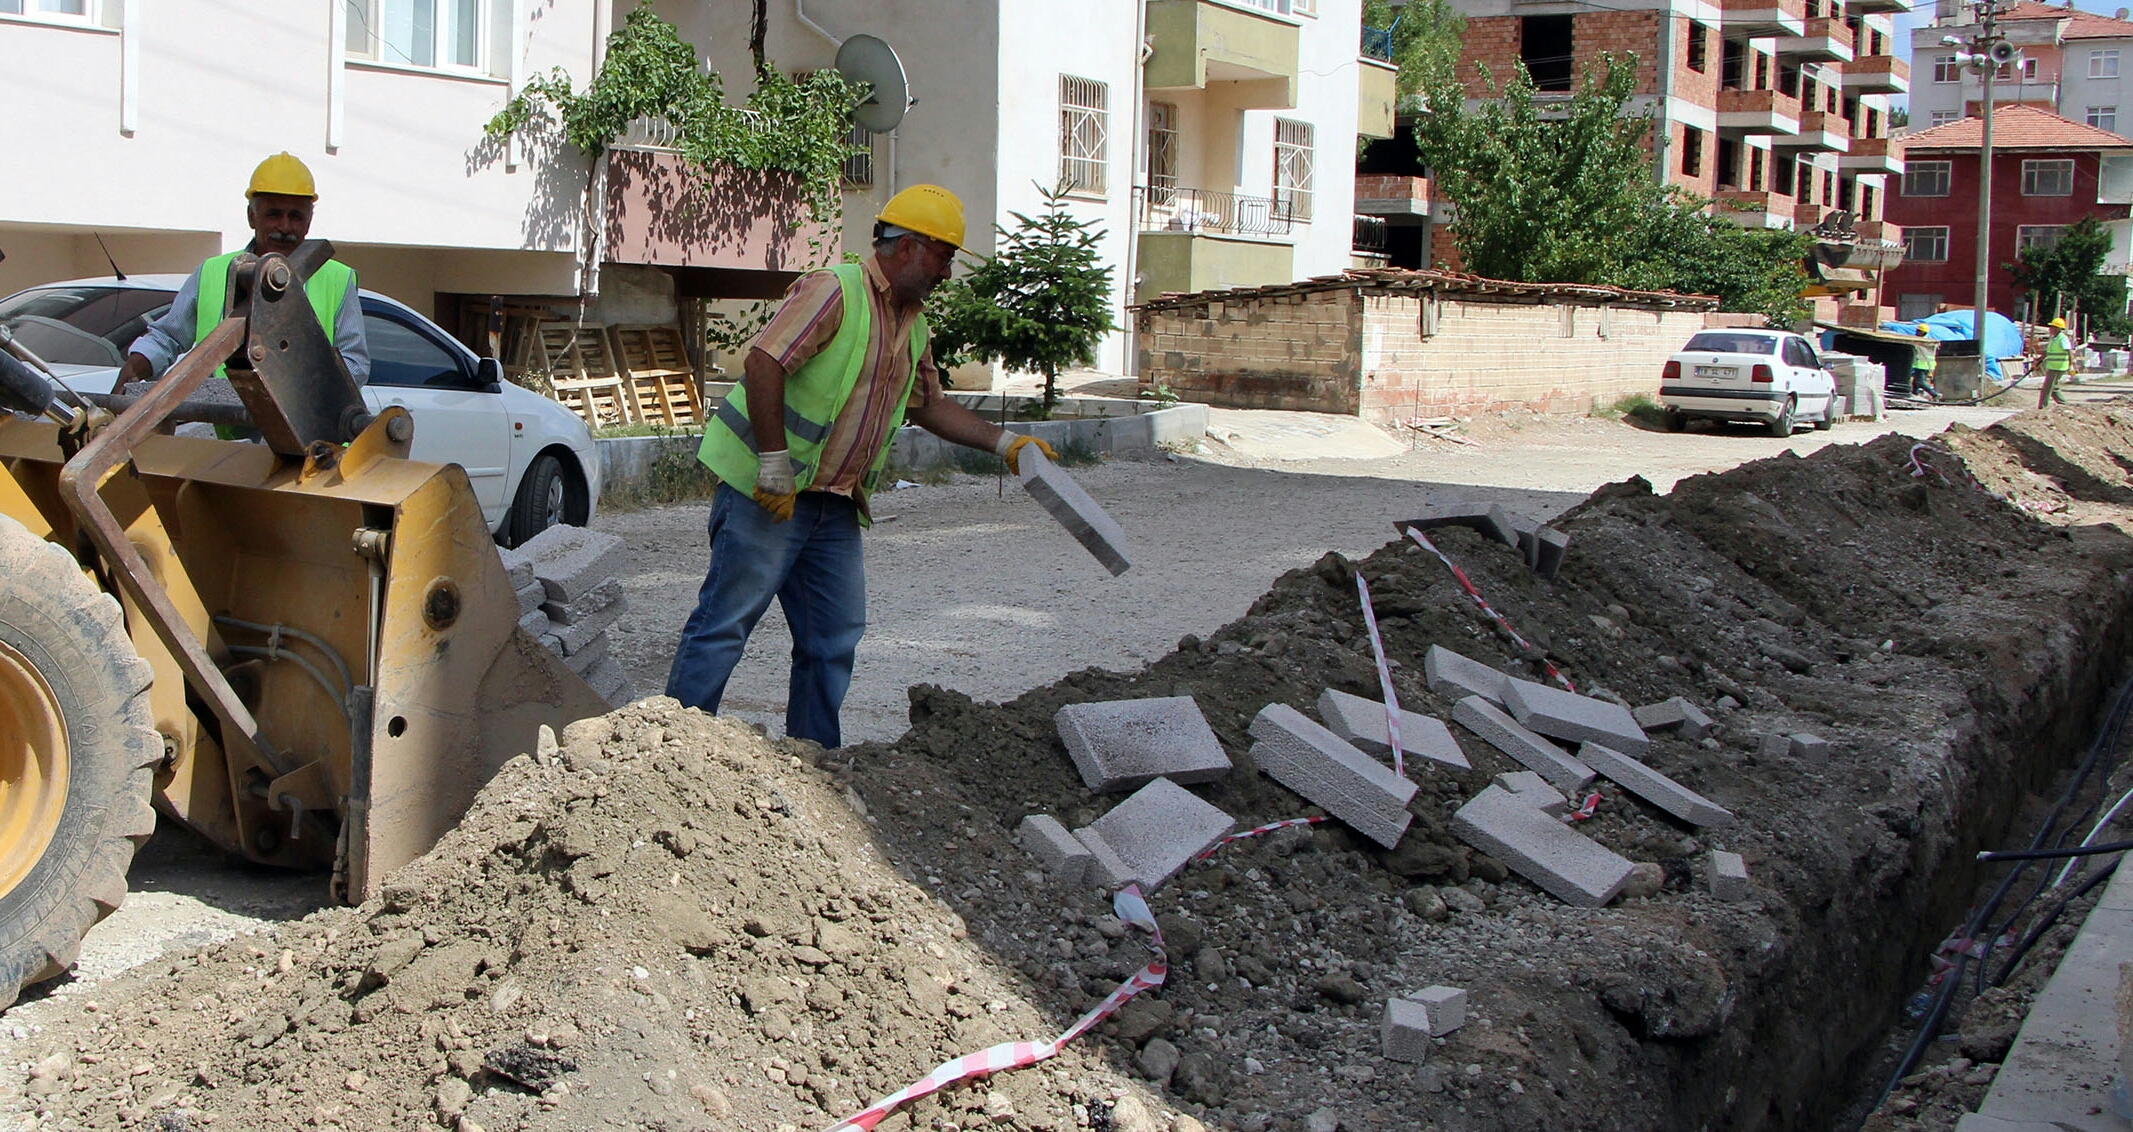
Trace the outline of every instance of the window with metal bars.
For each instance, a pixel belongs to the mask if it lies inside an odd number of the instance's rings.
[[[842,178],[844,185],[852,187],[866,187],[874,185],[874,133],[864,127],[855,124],[847,138],[848,144],[860,150],[847,157],[843,165]]]
[[[1108,112],[1108,83],[1062,74],[1060,78],[1060,184],[1067,191],[1103,195],[1107,190]]]
[[[1275,123],[1274,170],[1274,195],[1277,212],[1298,221],[1308,221],[1312,214],[1312,196],[1315,177],[1314,127],[1309,123],[1277,118]]]
[[[1170,203],[1177,193],[1179,164],[1179,134],[1176,105],[1168,102],[1151,102],[1147,142],[1148,199],[1151,203],[1161,205]]]

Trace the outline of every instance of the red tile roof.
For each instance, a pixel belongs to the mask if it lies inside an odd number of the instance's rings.
[[[2063,34],[2064,39],[2121,38],[2133,39],[2133,21],[2122,20],[2076,9],[2029,0],[2023,0],[1999,18],[2003,21],[2066,19],[2070,21]]]
[[[1993,149],[2088,151],[2133,148],[2133,140],[2029,106],[2008,105],[1995,108]],[[1975,151],[1982,143],[1982,120],[1970,117],[1912,134],[1901,141],[1906,153],[1926,150]]]

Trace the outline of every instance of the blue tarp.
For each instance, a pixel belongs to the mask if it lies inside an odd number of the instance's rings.
[[[1907,322],[1890,321],[1881,324],[1881,330],[1908,335],[1916,335],[1918,326],[1924,325],[1928,337],[1937,341],[1968,341],[1974,338],[1973,310],[1958,310],[1940,313],[1923,320]],[[1986,317],[1985,370],[1989,377],[2004,378],[1998,362],[1998,358],[2022,356],[2024,344],[2020,331],[2012,321],[1994,312],[1988,312]]]

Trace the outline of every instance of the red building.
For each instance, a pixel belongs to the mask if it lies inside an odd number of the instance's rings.
[[[2124,273],[2130,228],[2128,202],[2133,200],[2133,140],[2029,106],[2000,105],[1994,111],[1992,210],[1989,255],[1988,306],[2010,318],[2022,314],[2007,265],[2016,261],[2021,249],[2054,241],[2066,226],[2089,216],[2105,222],[2113,231],[2112,271]],[[1966,118],[1911,135],[1903,141],[1905,173],[1888,203],[1888,220],[1902,227],[1906,252],[1902,264],[1886,274],[1883,302],[1893,299],[1900,319],[1931,315],[1944,304],[1967,307],[1974,298],[1982,120]]]

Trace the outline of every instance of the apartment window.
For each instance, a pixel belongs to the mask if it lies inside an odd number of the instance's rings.
[[[1954,55],[1935,56],[1933,63],[1933,82],[1939,84],[1952,84],[1960,81],[1961,71]]]
[[[1836,192],[1835,187],[1835,174],[1825,170],[1821,174],[1821,202],[1824,207],[1831,207],[1835,205]]]
[[[1903,195],[1907,197],[1944,197],[1949,195],[1952,163],[1946,160],[1934,161],[1907,161],[1903,184]]]
[[[852,187],[868,187],[874,185],[874,133],[864,127],[854,124],[847,138],[847,143],[859,151],[847,157],[843,165],[842,180],[844,185]]]
[[[2024,57],[2008,64],[2002,64],[1996,69],[1995,81],[2035,81],[2038,72],[2036,59]]]
[[[2022,225],[2017,227],[2017,253],[2026,253],[2032,250],[2042,251],[2047,250],[2058,242],[2066,227],[2062,225]]]
[[[1684,176],[1697,177],[1702,175],[1704,147],[1704,136],[1702,130],[1685,126],[1683,130],[1683,141],[1680,164],[1680,171]]]
[[[1060,183],[1066,190],[1101,195],[1107,191],[1106,173],[1108,141],[1108,84],[1080,77],[1060,75]]]
[[[2071,196],[2073,187],[2074,162],[2070,159],[2036,159],[2022,161],[2022,196]]]
[[[1932,227],[1911,227],[1904,230],[1905,255],[1907,260],[1913,262],[1945,262],[1948,258],[1948,238],[1950,229],[1946,226]]]
[[[0,14],[4,14],[63,19],[72,22],[90,22],[95,15],[91,0],[0,0]]]
[[[2112,78],[2119,76],[2119,49],[2091,49],[2088,53],[2088,78]]]
[[[2086,112],[2086,123],[2090,126],[2110,131],[2116,132],[2116,105],[2108,106],[2088,106]]]
[[[1318,0],[1290,0],[1290,12],[1295,15],[1315,17]]]
[[[1929,124],[1932,128],[1952,123],[1959,120],[1963,116],[1960,110],[1936,110],[1931,112]]]
[[[1796,159],[1789,155],[1774,155],[1772,161],[1772,179],[1771,190],[1777,194],[1790,197],[1796,194],[1798,169]]]
[[[1843,209],[1856,212],[1858,187],[1855,179],[1851,177],[1840,177],[1837,205]]]
[[[1570,15],[1524,16],[1520,21],[1520,57],[1537,91],[1547,92],[1568,92],[1572,91],[1574,18]]]
[[[1701,22],[1690,20],[1687,24],[1686,67],[1690,70],[1697,73],[1703,73],[1707,66],[1707,48],[1709,29]]]
[[[1274,198],[1277,213],[1298,220],[1309,220],[1312,214],[1312,197],[1314,177],[1314,127],[1308,123],[1276,118],[1275,125],[1274,169]]]
[[[1745,188],[1751,191],[1761,191],[1765,185],[1764,173],[1766,156],[1765,150],[1751,148],[1749,152],[1749,175]]]
[[[1178,108],[1174,103],[1151,101],[1147,142],[1148,199],[1154,204],[1168,204],[1174,199],[1178,183],[1179,149]]]
[[[1799,97],[1801,93],[1801,73],[1797,66],[1781,63],[1778,67],[1776,88],[1783,94],[1789,97]]]
[[[1860,186],[1860,206],[1858,214],[1860,220],[1876,220],[1880,218],[1876,211],[1877,192],[1872,186]]]
[[[347,55],[397,65],[430,68],[481,69],[484,65],[484,0],[344,0],[347,7]]]
[[[1737,90],[1746,87],[1750,74],[1745,46],[1739,41],[1727,39],[1721,41],[1721,60],[1720,89]]]
[[[1736,140],[1722,137],[1718,140],[1716,152],[1717,163],[1716,176],[1717,187],[1721,189],[1738,189],[1742,187],[1741,172],[1742,145]]]
[[[1938,312],[1943,299],[1941,294],[1929,294],[1905,293],[1898,296],[1898,320],[1903,321],[1914,321],[1927,318]]]

